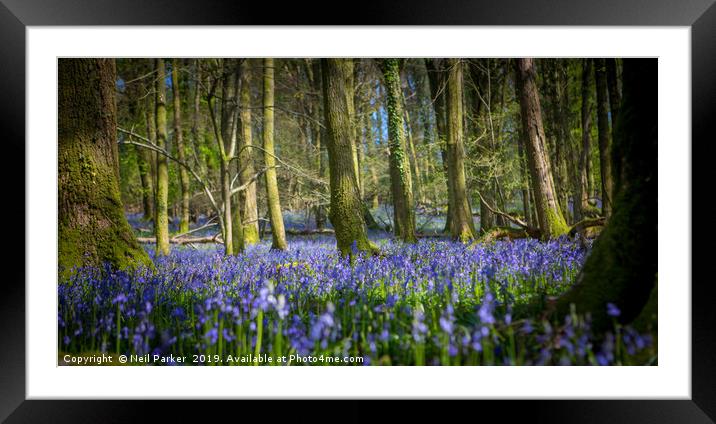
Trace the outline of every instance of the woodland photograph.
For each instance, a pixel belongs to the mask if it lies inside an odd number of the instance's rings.
[[[58,58],[57,198],[58,202],[57,365],[184,366],[596,365],[657,366],[657,58],[169,58]]]

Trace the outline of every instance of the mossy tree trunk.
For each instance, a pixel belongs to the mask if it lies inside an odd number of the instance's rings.
[[[608,91],[606,63],[604,59],[594,59],[594,66],[596,87],[597,101],[598,141],[600,161],[602,204],[602,214],[607,217],[611,215],[613,192],[613,188],[611,166],[611,132],[609,120]]]
[[[350,68],[345,59],[321,59],[321,68],[325,120],[327,128],[326,134],[330,179],[331,204],[329,217],[335,230],[338,250],[344,255],[353,257],[354,251],[376,252],[377,248],[368,238],[354,168],[353,154],[354,148],[354,130],[350,127],[354,124],[350,116],[346,88],[346,81]]]
[[[168,159],[163,155],[156,155],[157,187],[155,211],[156,215],[155,222],[156,250],[157,256],[164,256],[169,254],[170,250],[169,241],[168,218],[168,191],[169,187],[168,174]],[[163,149],[167,149],[167,122],[166,99],[166,81],[165,64],[163,59],[159,58],[154,60],[156,73],[155,86],[155,118],[156,140],[157,147]]]
[[[656,289],[657,273],[657,248],[658,244],[657,219],[657,59],[625,59],[623,63],[623,97],[619,118],[615,128],[613,150],[613,176],[617,192],[614,199],[612,216],[594,245],[575,286],[558,300],[557,311],[561,318],[569,312],[570,304],[575,303],[578,313],[592,313],[592,327],[596,332],[610,327],[612,318],[606,312],[608,302],[614,303],[621,311],[619,321],[627,324],[637,317],[648,302],[651,292]]]
[[[69,275],[74,266],[97,266],[106,262],[119,269],[151,264],[146,253],[137,242],[125,217],[119,189],[118,151],[116,137],[116,118],[115,89],[116,75],[114,59],[59,59],[58,65],[58,262],[61,282]]]
[[[535,202],[537,217],[544,238],[553,238],[567,233],[569,229],[560,208],[553,180],[549,156],[547,151],[538,91],[536,86],[534,64],[531,58],[515,59],[516,86],[520,103],[522,126],[525,135],[527,159],[534,188]]]
[[[467,191],[464,167],[463,100],[463,66],[460,59],[448,59],[447,96],[446,100],[447,114],[447,142],[448,178],[452,183],[452,189],[449,195],[453,196],[451,219],[452,223],[451,234],[453,238],[465,242],[475,239],[476,235],[472,218],[472,212]]]
[[[186,163],[186,153],[182,127],[181,98],[181,94],[179,74],[179,68],[180,64],[178,59],[174,58],[172,61],[172,71],[171,75],[172,83],[174,118],[174,137],[176,144],[178,158],[181,162]],[[190,184],[188,171],[180,165],[179,170],[180,183],[182,200],[181,202],[180,221],[179,233],[185,233],[189,231],[190,199],[191,194],[190,189]]]
[[[417,241],[415,233],[415,218],[414,201],[412,189],[412,180],[410,164],[406,149],[405,131],[403,105],[403,98],[401,86],[399,59],[382,59],[381,64],[386,90],[387,104],[389,147],[389,163],[394,210],[395,236],[409,243]]]
[[[238,207],[244,222],[242,224],[244,245],[248,246],[259,242],[257,198],[257,185],[255,181],[251,182],[251,178],[254,174],[252,125],[251,100],[251,71],[248,58],[240,64],[240,120],[241,128],[240,149],[238,163],[240,185],[248,184],[247,189],[239,193],[239,202]]]
[[[272,249],[283,250],[287,250],[287,245],[278,189],[274,143],[274,59],[270,58],[265,58],[263,64],[263,144],[265,164],[267,168],[265,175],[266,181],[267,199],[272,235]]]

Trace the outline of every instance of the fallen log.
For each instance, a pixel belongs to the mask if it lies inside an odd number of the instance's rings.
[[[170,238],[169,241],[170,244],[191,244],[214,243],[223,244],[223,240],[217,235],[201,237],[195,237],[191,238],[187,237],[175,238]],[[152,237],[138,237],[137,240],[139,243],[143,243],[147,244],[156,243],[156,238]]]
[[[578,234],[582,234],[588,237],[593,237],[597,235],[599,231],[590,231],[588,230],[594,227],[603,227],[606,223],[606,217],[599,217],[597,218],[587,218],[574,224],[570,229],[568,233],[569,236],[572,237]]]
[[[476,242],[486,243],[505,238],[512,240],[514,239],[533,238],[541,239],[541,230],[534,228],[522,228],[518,229],[509,227],[497,227],[488,231],[478,238]]]

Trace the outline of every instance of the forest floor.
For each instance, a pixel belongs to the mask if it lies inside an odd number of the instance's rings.
[[[145,245],[157,269],[140,269],[129,273],[95,269],[80,269],[69,284],[59,285],[59,353],[101,352],[113,355],[150,355],[149,362],[158,365],[248,365],[255,361],[299,365],[624,365],[656,363],[655,334],[642,334],[616,323],[619,310],[609,309],[615,319],[613,330],[604,334],[591,334],[589,318],[573,313],[558,323],[522,313],[526,305],[544,304],[570,288],[590,249],[567,238],[546,242],[529,239],[466,245],[439,238],[421,239],[416,245],[398,243],[381,231],[370,234],[381,250],[380,256],[360,256],[352,263],[338,255],[331,235],[289,236],[289,251],[270,251],[270,237],[238,256],[224,256],[221,245],[175,246],[168,257],[154,258],[153,245]],[[130,222],[140,231],[148,225],[130,216]],[[436,219],[433,228],[439,229],[444,221]]]

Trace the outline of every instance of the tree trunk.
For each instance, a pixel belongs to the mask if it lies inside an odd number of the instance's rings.
[[[264,61],[263,88],[263,144],[265,164],[267,168],[265,175],[266,181],[267,199],[272,236],[272,249],[283,250],[287,250],[287,245],[278,189],[277,174],[275,167],[276,163],[274,149],[274,59],[267,57]]]
[[[521,130],[518,142],[518,158],[520,165],[520,174],[522,178],[522,185],[521,190],[523,205],[524,220],[530,225],[534,225],[534,219],[532,215],[531,204],[529,171],[527,170],[525,150],[524,146],[526,143],[524,133],[525,132]]]
[[[611,215],[613,192],[611,165],[611,134],[608,113],[609,113],[608,104],[607,73],[604,59],[594,59],[594,64],[597,98],[598,138],[600,161],[602,204],[602,212],[605,217],[609,217]]]
[[[179,75],[179,60],[175,58],[172,61],[172,72],[171,76],[172,82],[174,117],[174,135],[176,142],[178,159],[182,162],[186,164],[186,155],[184,141],[182,131],[181,108],[180,86]],[[190,191],[188,170],[180,165],[179,172],[182,200],[181,204],[180,221],[180,227],[179,232],[184,233],[189,231],[189,204],[191,195]]]
[[[534,189],[537,218],[544,238],[553,238],[567,233],[569,229],[562,214],[554,186],[549,157],[546,147],[539,97],[535,82],[535,74],[532,58],[516,59],[515,63],[516,73],[516,85],[520,103],[523,130],[526,137],[526,152]]]
[[[453,199],[451,203],[452,208],[451,219],[451,236],[455,239],[465,242],[475,239],[475,233],[471,209],[467,192],[464,168],[463,119],[463,71],[462,62],[458,59],[448,59],[448,68],[446,105],[447,109],[447,162],[448,178],[452,183],[452,189],[449,194]]]
[[[368,239],[354,169],[354,132],[346,94],[346,82],[350,68],[345,59],[321,59],[325,120],[327,128],[326,135],[330,173],[330,188],[331,196],[330,219],[335,231],[338,249],[342,254],[352,258],[356,251],[377,252],[377,247]]]
[[[485,202],[486,200],[490,205],[497,206],[494,200],[494,182],[492,176],[492,169],[485,169],[481,167],[477,170],[478,181],[479,181],[478,189],[481,195],[480,204],[480,233],[484,234],[491,230],[496,224],[496,217]],[[482,116],[483,104],[480,91],[485,84],[482,82],[487,78],[483,78],[480,69],[480,61],[484,61],[484,59],[473,59],[469,66],[471,83],[471,89],[467,92],[472,94],[471,108],[470,112],[474,123],[469,130],[477,141],[479,134],[479,123]],[[489,157],[493,152],[492,139],[490,136],[490,140],[486,139],[477,146],[477,150],[480,156]],[[487,110],[488,117],[492,111]]]
[[[596,241],[573,289],[559,299],[556,312],[562,317],[569,313],[570,304],[574,302],[578,313],[591,313],[593,332],[610,328],[612,318],[607,313],[607,302],[614,303],[621,311],[618,320],[625,325],[638,317],[647,302],[652,291],[656,290],[658,233],[657,224],[657,104],[657,59],[625,59],[623,70],[623,97],[619,119],[615,129],[613,150],[615,159],[614,180],[617,191],[613,205],[613,213],[602,233]]]
[[[589,183],[591,171],[591,120],[590,93],[591,69],[592,63],[591,59],[583,59],[581,97],[581,121],[582,143],[581,153],[579,165],[579,176],[580,180],[579,191],[579,221],[585,217],[593,215],[591,206],[589,202],[591,188]]]
[[[320,96],[316,96],[313,101],[312,111],[313,121],[311,126],[315,149],[316,149],[316,168],[318,173],[319,179],[324,180],[326,176],[326,157],[327,153],[325,137],[325,128],[321,124],[322,120]],[[309,76],[312,90],[316,93],[322,92],[321,71],[320,61],[317,59],[312,59],[310,65],[307,65],[307,70],[310,70]],[[321,200],[319,198],[319,204],[315,206],[315,220],[317,230],[324,230],[326,221],[326,212]],[[315,185],[316,190],[323,190],[323,186]]]
[[[619,92],[617,76],[617,63],[615,58],[607,58],[605,61],[607,75],[608,91],[611,114],[611,122],[612,134],[615,130],[615,122],[618,118],[621,101],[621,97]]]
[[[448,196],[448,206],[445,226],[442,232],[448,232],[452,233],[452,211],[453,209],[452,182],[448,174],[447,135],[448,131],[447,126],[445,91],[446,86],[445,73],[441,59],[426,59],[425,61],[435,115],[438,143],[440,147],[440,151]]]
[[[406,150],[405,132],[401,83],[398,59],[382,59],[381,66],[385,83],[387,103],[389,146],[389,162],[394,211],[395,236],[410,243],[417,241],[415,233],[415,216],[410,165]]]
[[[156,155],[157,183],[155,230],[156,241],[156,252],[157,256],[169,255],[168,206],[168,190],[169,186],[168,177],[168,165],[167,158],[163,155]],[[155,82],[155,117],[156,139],[157,148],[167,149],[167,127],[165,65],[163,59],[155,59],[155,70],[157,75]]]
[[[115,59],[58,59],[58,264],[61,282],[69,276],[75,266],[99,266],[105,262],[117,269],[130,268],[140,265],[152,266],[148,256],[137,242],[125,217],[119,189],[119,167],[116,137],[115,72]]]
[[[240,211],[238,207],[234,209],[233,204],[235,199],[231,192],[231,164],[238,136],[238,105],[237,101],[238,93],[238,74],[237,63],[232,59],[224,59],[221,64],[221,120],[220,124],[221,136],[218,140],[220,156],[220,178],[223,208],[223,230],[225,253],[227,255],[235,254],[243,251],[242,231],[234,227],[234,222],[241,222]]]
[[[245,247],[259,242],[258,222],[257,193],[257,185],[255,181],[249,182],[255,171],[254,169],[252,125],[251,100],[251,70],[249,66],[249,59],[244,59],[240,66],[240,77],[241,81],[240,94],[240,115],[241,133],[238,163],[239,171],[239,180],[241,185],[249,184],[245,190],[239,193],[239,199],[238,208],[245,223],[242,223],[243,239]]]
[[[401,94],[403,105],[404,126],[406,131],[407,141],[407,147],[409,148],[410,156],[410,161],[412,169],[413,183],[415,194],[420,202],[425,202],[424,194],[422,190],[422,181],[420,165],[417,152],[416,151],[413,135],[413,131],[410,119],[410,115],[408,111],[404,96],[401,89]]]

